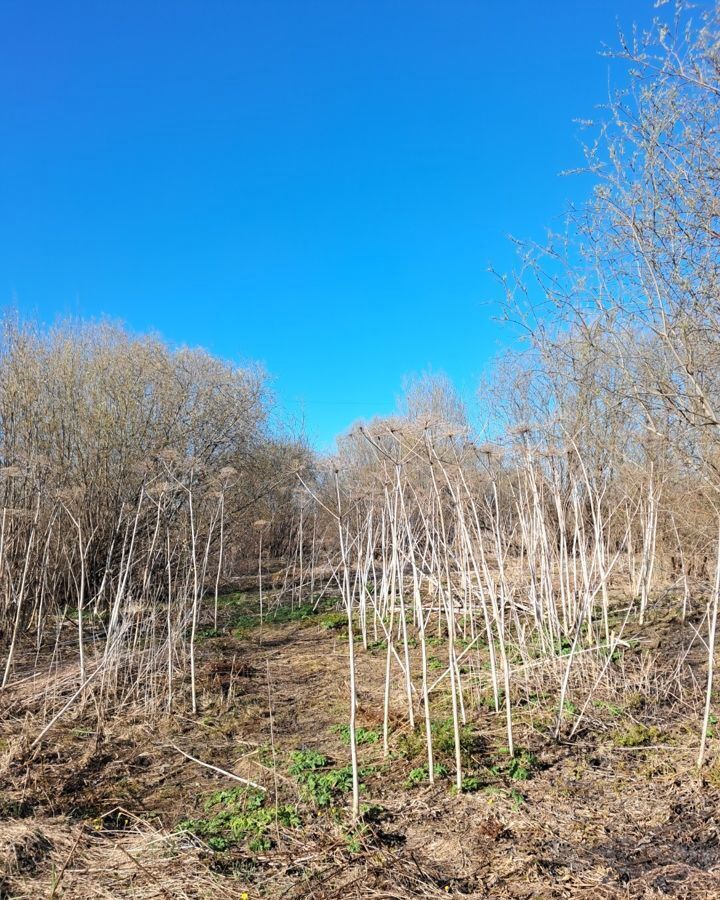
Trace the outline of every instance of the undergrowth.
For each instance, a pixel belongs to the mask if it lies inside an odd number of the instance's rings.
[[[319,808],[329,807],[344,794],[352,789],[352,766],[331,767],[331,760],[325,755],[310,749],[294,751],[290,754],[291,764],[288,771],[301,787],[304,799],[312,802]],[[370,773],[372,769],[367,767],[361,770],[361,775]]]
[[[185,820],[178,824],[178,830],[191,833],[204,840],[213,850],[224,851],[242,843],[247,843],[248,849],[257,852],[269,849],[273,842],[268,832],[277,825],[296,828],[302,824],[296,807],[290,803],[277,808],[267,806],[264,793],[248,788],[240,787],[227,790],[212,792],[204,802],[205,817]]]
[[[380,732],[375,729],[369,729],[362,726],[357,726],[355,730],[356,745],[371,744],[377,743],[380,738]],[[350,728],[348,724],[343,723],[332,726],[330,730],[334,733],[338,734],[342,743],[348,747],[350,743]]]

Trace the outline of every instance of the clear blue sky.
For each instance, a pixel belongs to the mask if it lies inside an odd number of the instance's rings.
[[[654,11],[648,0],[558,0],[507,2],[488,0],[99,0],[95,2],[3,0],[0,9],[0,305],[11,304],[47,322],[62,314],[118,317],[135,330],[155,329],[173,342],[201,345],[227,358],[260,360],[271,373],[282,411],[304,417],[308,436],[321,448],[359,417],[392,411],[404,375],[430,368],[451,375],[465,396],[472,396],[480,373],[505,339],[491,302],[499,295],[486,267],[511,268],[514,255],[506,235],[540,238],[584,186],[557,173],[579,162],[578,130],[571,119],[590,116],[607,93],[608,63],[597,55],[602,42],[613,42],[617,21],[648,23]]]

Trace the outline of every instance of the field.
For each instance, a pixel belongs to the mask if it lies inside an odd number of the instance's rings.
[[[487,298],[475,256],[512,210],[543,211],[537,180],[555,155],[559,98],[539,86],[544,70],[563,88],[586,84],[573,65],[584,30],[565,11],[512,9],[507,58],[492,66],[497,88],[469,64],[497,44],[477,3],[478,36],[463,35],[450,8],[422,45],[422,64],[446,57],[458,74],[403,65],[378,10],[354,34],[351,11],[339,4],[342,29],[297,3],[307,48],[287,9],[266,31],[281,36],[283,78],[274,77],[263,37],[256,76],[235,46],[240,27],[212,26],[234,44],[219,87],[211,90],[195,49],[171,49],[183,16],[159,16],[161,40],[132,25],[131,75],[108,63],[84,14],[66,42],[42,19],[40,56],[28,56],[10,27],[12,52],[43,76],[40,91],[13,75],[23,122],[17,167],[30,178],[4,221],[26,223],[37,258],[20,247],[4,283],[21,305],[0,312],[0,900],[323,900],[463,897],[500,899],[720,898],[720,687],[717,676],[720,564],[720,4],[656,1],[647,19],[603,46],[603,100],[576,121],[579,153],[563,172],[583,175],[581,195],[548,225],[520,219],[511,255],[491,264]],[[32,110],[63,133],[47,142],[49,174],[34,165],[25,113]],[[73,97],[101,118],[60,166]],[[523,60],[522,26],[544,63],[532,66],[530,93],[509,67]],[[126,118],[133,85],[158,107],[134,132]],[[135,47],[145,46],[173,90],[166,98],[146,77]],[[398,48],[412,38],[426,11],[413,5],[398,18]],[[196,80],[203,114],[194,124],[178,94]],[[478,99],[513,83],[496,119]],[[562,22],[574,39],[566,63],[552,50]],[[358,78],[334,77],[331,61],[351,62],[361,50]],[[107,180],[79,176],[107,148]],[[89,320],[52,319],[53,304],[94,314]],[[272,115],[275,92],[286,81],[290,115]],[[313,88],[303,92],[298,49],[308,52]],[[238,153],[267,146],[255,175]],[[142,143],[157,131],[171,143],[147,157]],[[143,201],[122,206],[124,170]],[[474,178],[455,170],[465,160],[479,165],[488,190]],[[418,107],[411,113],[400,93],[417,80]],[[512,169],[513,196],[497,188],[503,164]],[[103,65],[71,86],[87,55]],[[190,66],[177,78],[157,48]],[[466,115],[480,130],[472,140],[455,129]],[[53,273],[42,254],[57,244],[61,271]],[[64,114],[43,106],[48,82]],[[193,190],[191,170],[219,180]],[[129,325],[103,318],[102,297]],[[72,230],[74,203],[89,236]],[[208,151],[231,154],[214,172]],[[363,95],[383,59],[388,73]],[[155,213],[179,203],[164,228]],[[352,207],[349,186],[373,205]],[[271,125],[266,146],[253,132]],[[302,147],[310,154],[302,189]],[[21,312],[39,303],[37,321]]]
[[[720,799],[720,767],[695,768],[697,715],[682,698],[682,684],[659,676],[698,625],[658,608],[639,641],[631,640],[611,667],[622,673],[623,692],[607,701],[597,692],[573,740],[551,738],[557,692],[543,692],[543,678],[527,676],[525,696],[515,696],[515,758],[507,757],[502,716],[482,707],[483,652],[466,655],[466,691],[476,692],[476,708],[461,730],[465,791],[454,791],[451,703],[442,681],[432,696],[437,781],[429,786],[421,739],[407,727],[402,690],[392,694],[389,756],[381,748],[385,652],[381,641],[358,653],[357,737],[361,782],[361,819],[354,825],[348,812],[349,770],[345,618],[330,602],[279,609],[259,625],[256,595],[236,593],[221,599],[218,630],[204,622],[198,649],[199,715],[165,717],[152,724],[130,704],[105,720],[91,707],[72,707],[34,749],[30,745],[44,723],[42,703],[50,686],[31,674],[42,670],[26,647],[3,708],[0,843],[4,898],[153,898],[536,897],[719,897],[720,857],[717,812]],[[59,657],[51,675],[58,696],[67,691],[65,666]],[[433,652],[442,655],[443,637],[428,638]],[[252,782],[264,790],[233,779],[231,774]]]

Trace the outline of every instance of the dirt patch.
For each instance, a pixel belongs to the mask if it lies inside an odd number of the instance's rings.
[[[100,721],[90,704],[67,715],[34,752],[18,738],[18,722],[28,739],[39,732],[43,714],[25,681],[10,699],[0,736],[9,753],[0,782],[0,897],[15,898],[255,898],[435,897],[512,898],[715,898],[720,896],[720,778],[701,782],[694,773],[693,712],[663,696],[638,701],[629,689],[622,710],[605,700],[589,707],[586,725],[571,742],[553,742],[548,730],[553,715],[532,683],[517,701],[516,743],[523,749],[522,765],[512,767],[503,755],[503,717],[490,711],[471,715],[462,741],[470,792],[458,795],[452,789],[453,754],[443,750],[447,698],[439,691],[433,703],[440,770],[434,787],[423,772],[422,740],[408,730],[405,698],[400,688],[393,690],[390,756],[382,754],[382,699],[385,656],[382,647],[358,654],[363,819],[356,827],[348,819],[345,771],[350,757],[342,734],[347,705],[346,644],[339,632],[310,617],[234,636],[228,630],[202,642],[199,666],[200,710],[194,718],[183,706],[151,723],[130,706]],[[265,796],[187,758],[183,753],[265,787]],[[298,758],[313,776],[304,779],[292,771]],[[627,656],[625,679],[636,663]]]

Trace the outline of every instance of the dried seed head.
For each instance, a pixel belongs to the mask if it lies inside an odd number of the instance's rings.
[[[478,453],[488,458],[489,459],[501,455],[501,451],[499,447],[490,443],[486,443],[476,447]]]

